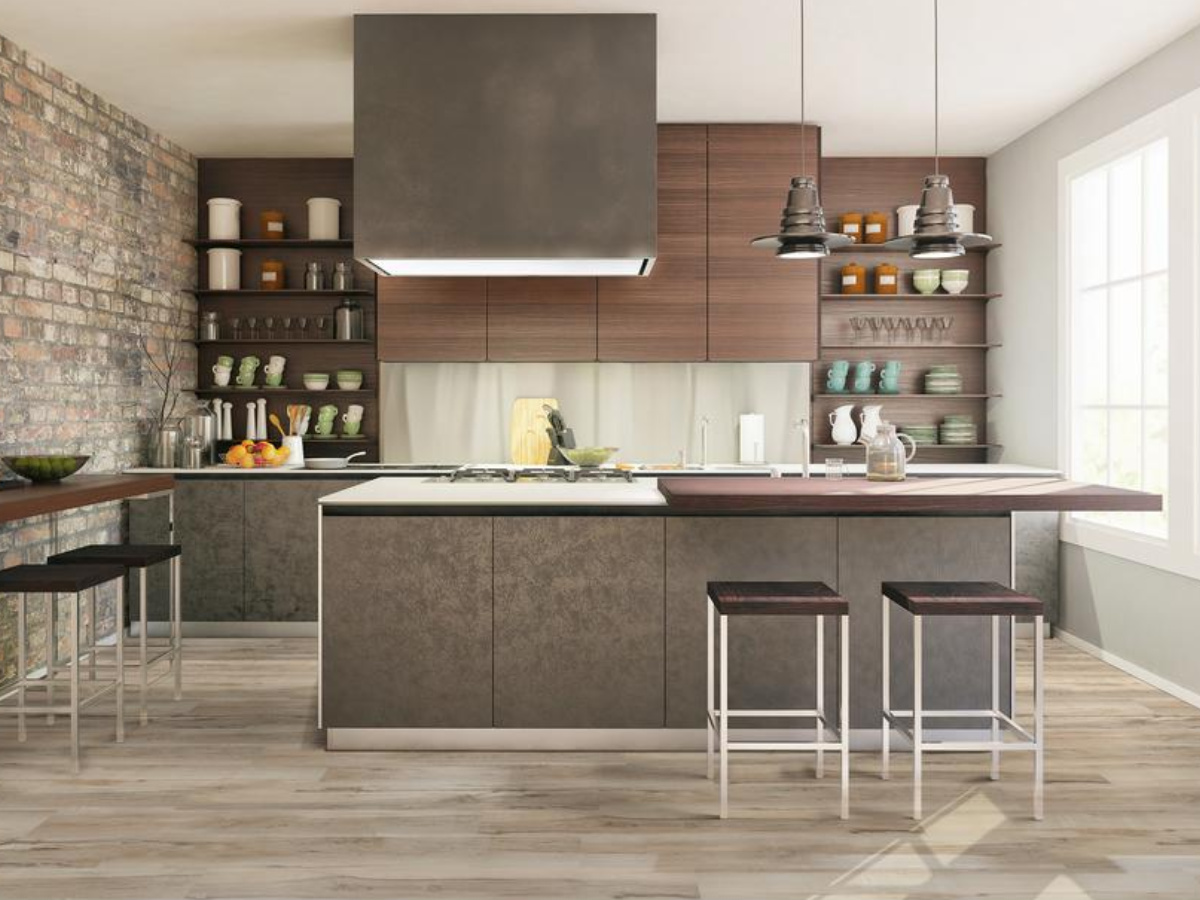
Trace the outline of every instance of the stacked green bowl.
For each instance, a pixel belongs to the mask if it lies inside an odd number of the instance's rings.
[[[908,424],[900,427],[899,432],[907,435],[917,445],[936,445],[938,442],[938,426],[933,424]]]
[[[957,394],[962,393],[962,378],[957,369],[957,365],[937,365],[930,367],[924,378],[925,394]]]
[[[939,430],[939,440],[941,444],[950,445],[972,445],[978,443],[978,432],[972,416],[959,414],[945,416]]]

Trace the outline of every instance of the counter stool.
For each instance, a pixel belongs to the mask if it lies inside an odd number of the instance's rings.
[[[41,565],[21,565],[0,571],[0,593],[16,594],[18,603],[17,654],[18,680],[0,696],[0,702],[16,696],[16,707],[0,706],[0,712],[18,714],[18,740],[23,743],[27,737],[25,719],[26,711],[69,714],[71,725],[71,752],[73,771],[79,773],[79,719],[80,711],[114,690],[116,695],[116,742],[124,741],[123,691],[124,687],[123,645],[124,609],[122,602],[117,604],[116,668],[113,678],[81,700],[80,693],[80,665],[84,651],[94,657],[97,649],[93,636],[86,647],[80,644],[80,625],[84,592],[90,592],[94,611],[96,587],[117,580],[119,594],[123,594],[126,571],[123,566],[107,564],[85,565]],[[35,593],[48,594],[52,607],[59,593],[74,594],[74,600],[69,610],[70,654],[70,706],[54,706],[51,692],[57,670],[54,661],[56,648],[53,639],[47,648],[48,663],[44,679],[29,679],[27,669],[26,596]],[[32,707],[26,703],[26,691],[32,687],[45,687],[50,698],[47,706]]]
[[[50,556],[47,562],[54,565],[100,564],[120,566],[127,570],[134,569],[138,570],[139,590],[139,624],[138,659],[134,662],[139,674],[139,704],[140,724],[148,724],[148,686],[169,674],[174,674],[174,700],[182,699],[182,654],[180,574],[182,547],[174,544],[150,545],[118,545],[94,544]],[[170,561],[170,598],[169,602],[170,636],[166,644],[148,644],[147,590],[146,573],[149,566]],[[169,662],[169,668],[152,680],[148,677],[150,667],[164,660]]]
[[[882,586],[882,778],[889,778],[890,730],[895,727],[913,746],[913,819],[922,818],[922,754],[927,751],[991,752],[991,779],[998,780],[1000,755],[1004,751],[1031,751],[1034,755],[1034,819],[1043,819],[1044,676],[1043,671],[1043,632],[1044,604],[1040,600],[993,582],[884,582]],[[922,625],[924,616],[991,616],[991,709],[982,710],[928,710],[923,707]],[[999,617],[1033,616],[1035,627],[1033,732],[1028,731],[1000,709],[999,666]],[[892,602],[912,614],[913,642],[913,710],[899,710],[890,708],[890,642],[889,609]],[[985,718],[991,722],[990,741],[928,741],[923,732],[925,719]],[[900,724],[900,719],[911,720],[911,730]],[[1017,740],[1005,740],[1008,731],[1015,733]]]
[[[822,582],[709,582],[708,588],[707,748],[708,778],[713,776],[714,738],[719,734],[720,784],[720,818],[728,817],[728,759],[730,750],[815,750],[817,754],[817,777],[823,777],[823,751],[830,750],[841,753],[841,819],[848,818],[849,740],[848,713],[849,669],[849,603]],[[728,702],[728,617],[733,616],[798,616],[816,617],[816,705],[814,709],[729,709]],[[738,717],[812,718],[816,725],[816,739],[812,741],[729,741],[729,719]],[[826,718],[824,696],[824,619],[826,615],[837,616],[839,624],[839,684],[840,694],[837,725],[832,725]],[[719,615],[719,647],[720,692],[719,707],[714,705],[714,615]],[[827,740],[827,731],[835,735],[836,741]]]

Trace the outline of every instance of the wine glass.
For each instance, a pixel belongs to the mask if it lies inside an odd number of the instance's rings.
[[[240,317],[231,317],[228,319],[232,339],[237,340],[241,339],[242,335],[242,322]]]
[[[316,332],[318,338],[323,339],[327,337],[328,317],[322,316],[317,318],[316,323]]]
[[[294,336],[292,331],[293,321],[291,317],[283,317],[281,320],[281,327],[282,335],[285,340],[290,339]]]
[[[258,339],[258,322],[257,317],[249,316],[247,319],[247,329],[248,333],[247,337],[251,340]]]
[[[301,339],[307,338],[308,321],[307,317],[299,317],[297,320],[297,337]]]

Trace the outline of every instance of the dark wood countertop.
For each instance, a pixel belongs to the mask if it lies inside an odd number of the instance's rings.
[[[40,515],[64,511],[99,503],[124,499],[173,489],[175,479],[169,474],[140,474],[86,475],[72,475],[58,483],[27,486],[0,491],[0,524]]]
[[[689,512],[738,513],[786,513],[873,514],[904,513],[939,514],[1002,513],[1030,511],[1157,511],[1163,507],[1160,495],[1046,477],[960,477],[914,478],[892,483],[869,482],[862,476],[835,480],[823,479],[733,477],[678,477],[660,480],[659,489],[672,509]]]

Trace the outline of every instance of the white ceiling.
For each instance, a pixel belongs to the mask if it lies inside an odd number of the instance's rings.
[[[2,0],[0,32],[198,155],[349,155],[352,151],[352,13],[359,12],[656,12],[659,18],[659,121],[794,121],[799,117],[798,0],[290,0]],[[942,136],[946,154],[988,154],[1200,23],[1200,0],[942,0]],[[925,155],[931,148],[931,0],[808,0],[808,117],[824,126],[825,151],[834,155]]]

